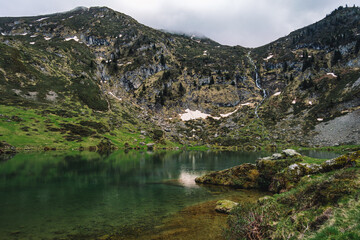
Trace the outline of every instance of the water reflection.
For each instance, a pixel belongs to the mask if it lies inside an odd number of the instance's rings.
[[[199,176],[208,171],[224,169],[246,162],[253,162],[259,157],[267,153],[211,152],[158,152],[152,153],[131,151],[127,153],[119,151],[106,155],[100,155],[94,152],[56,152],[34,153],[20,153],[9,160],[0,164],[0,239],[79,239],[85,236],[89,239],[124,229],[140,225],[150,227],[160,224],[162,218],[180,210],[186,206],[216,198],[223,194],[232,190],[228,188],[197,186],[194,181],[195,177]]]
[[[299,152],[301,153],[301,154],[309,157],[323,159],[330,159],[338,157],[342,154],[340,153],[327,151],[309,150],[304,150]]]
[[[195,178],[201,176],[201,174],[199,173],[196,174],[184,171],[185,170],[182,170],[179,175],[178,180],[180,184],[186,187],[192,187],[190,188],[198,187],[198,186],[195,182]]]

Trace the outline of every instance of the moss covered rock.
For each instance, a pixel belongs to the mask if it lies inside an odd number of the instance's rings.
[[[300,156],[295,156],[297,157],[293,157],[284,159],[278,159],[280,160],[265,158],[257,160],[256,165],[258,170],[260,174],[259,179],[259,185],[261,188],[268,189],[269,186],[273,178],[276,174],[280,172],[287,167],[293,164],[303,161],[302,157]]]
[[[232,168],[220,171],[211,172],[203,176],[197,178],[194,180],[198,183],[209,184],[222,185],[248,189],[253,188],[257,188],[258,184],[259,172],[254,164],[246,163]]]
[[[330,171],[343,168],[346,167],[352,167],[356,166],[356,162],[360,160],[360,151],[356,151],[356,152],[346,154],[341,156],[334,159],[332,159],[325,161],[322,165],[322,169],[323,167],[324,171]]]
[[[269,186],[269,191],[278,193],[279,192],[291,189],[293,187],[298,183],[303,176],[308,175],[320,173],[323,170],[321,166],[322,165],[316,164],[300,163],[296,163],[287,167],[282,171],[278,173],[273,177],[271,182]]]
[[[216,204],[215,211],[222,213],[226,213],[229,214],[233,208],[237,206],[238,204],[238,203],[228,200],[219,200]]]

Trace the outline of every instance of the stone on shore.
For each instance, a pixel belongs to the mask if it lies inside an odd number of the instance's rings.
[[[237,206],[238,204],[238,203],[228,200],[219,200],[216,204],[215,211],[222,213],[224,213],[229,214],[233,208]]]
[[[234,187],[239,188],[249,189],[258,187],[258,181],[259,173],[254,164],[245,163],[241,165],[228,169],[220,171],[212,172],[200,177],[199,177],[194,180],[199,183],[230,186]]]

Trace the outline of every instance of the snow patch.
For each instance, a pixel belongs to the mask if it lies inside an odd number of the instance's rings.
[[[37,35],[32,35],[29,37],[33,38],[37,37]]]
[[[7,35],[5,33],[1,33],[2,37],[3,36]]]
[[[273,58],[273,55],[271,54],[266,58],[263,59],[266,61],[267,61],[272,58]]]
[[[30,42],[30,45],[34,45],[36,43],[34,42]]]
[[[313,105],[312,101],[307,102],[310,104],[308,105]]]
[[[26,32],[19,35],[25,36],[29,33],[27,33]]]
[[[323,120],[323,118],[317,118],[317,121],[322,122]]]
[[[208,55],[208,51],[206,49],[203,53],[204,56],[207,56]]]
[[[48,41],[52,38],[50,37],[44,37],[45,40]]]
[[[112,96],[119,101],[122,101],[122,99],[117,97],[118,96],[115,96],[112,92],[108,92],[108,94]]]
[[[247,106],[251,104],[248,102],[247,103],[241,104],[239,105],[243,106]]]
[[[277,93],[273,94],[273,96],[277,96],[281,94],[281,92],[275,92]]]
[[[186,109],[184,114],[179,114],[182,121],[186,121],[202,118],[202,119],[206,119],[206,118],[211,116],[210,114],[206,114],[199,111],[200,110],[193,111],[189,109]]]
[[[290,103],[292,104],[296,104],[296,99],[295,99]]]
[[[333,73],[328,73],[326,74],[335,78],[338,78],[336,77],[338,76]]]
[[[72,36],[74,37],[65,38],[65,41],[68,41],[73,40],[77,42],[79,41],[79,38],[76,36]]]
[[[49,18],[50,17],[43,17],[45,18],[41,18],[35,21],[36,22],[40,22]]]
[[[220,114],[220,116],[224,118],[229,116],[237,112],[239,110],[237,109],[232,112],[225,114]]]

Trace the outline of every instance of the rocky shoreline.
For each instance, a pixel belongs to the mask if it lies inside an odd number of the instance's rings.
[[[359,199],[360,193],[360,151],[348,153],[330,160],[314,159],[303,156],[290,148],[280,153],[276,153],[269,157],[258,159],[255,164],[244,164],[225,170],[209,173],[196,179],[196,183],[223,185],[240,188],[264,189],[276,194],[260,198],[256,203],[247,204],[228,201],[226,200],[218,201],[215,210],[219,212],[230,214],[228,218],[228,228],[225,232],[226,239],[329,239],[329,235],[334,239],[360,239],[360,223],[359,225],[360,203]]]
[[[354,167],[356,164],[356,159],[359,159],[360,155],[360,151],[346,154],[337,158],[325,161],[322,164],[308,163],[304,161],[304,157],[293,149],[286,149],[280,153],[276,153],[269,157],[258,159],[255,164],[247,163],[224,170],[221,171],[211,172],[195,179],[196,182],[202,184],[209,184],[229,186],[236,188],[251,189],[260,189],[267,190],[274,193],[278,193],[286,191],[296,186],[302,177],[310,175],[328,172],[347,167]]]

